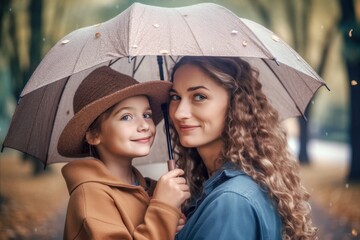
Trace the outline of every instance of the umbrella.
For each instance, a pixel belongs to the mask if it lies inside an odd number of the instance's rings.
[[[209,2],[180,8],[165,8],[135,3],[115,17],[105,22],[73,31],[62,39],[49,51],[36,69],[22,92],[5,140],[2,146],[20,150],[39,159],[44,163],[65,162],[73,160],[59,155],[56,148],[60,133],[73,114],[72,103],[74,92],[85,76],[98,66],[107,65],[121,72],[132,76],[140,81],[159,79],[168,79],[169,73],[173,65],[183,55],[204,56],[238,56],[248,61],[259,70],[264,91],[272,105],[278,110],[282,119],[303,115],[308,103],[318,88],[326,84],[306,62],[290,47],[271,31],[252,21],[240,18],[224,7]],[[159,131],[158,138],[153,147],[161,150],[146,157],[146,162],[159,162],[169,157],[159,154],[164,147],[164,134]]]

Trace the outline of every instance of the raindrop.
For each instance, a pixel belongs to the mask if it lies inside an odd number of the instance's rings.
[[[280,38],[278,36],[274,35],[272,35],[272,39],[277,42],[281,41],[280,40]]]
[[[101,33],[97,32],[96,31],[95,36],[96,38],[100,38],[101,37]]]
[[[159,28],[160,25],[158,24],[154,24],[152,25],[156,28]]]
[[[356,86],[358,84],[356,80],[352,80],[351,83],[352,86]]]
[[[46,38],[43,38],[42,41],[45,42]]]
[[[167,50],[160,50],[160,54],[169,54],[169,51]]]
[[[131,46],[133,47],[131,48],[137,48],[139,46],[135,44]]]
[[[347,189],[349,188],[349,184],[347,183],[345,186],[346,190]]]
[[[312,100],[311,102],[312,106],[314,104],[314,100]]]
[[[36,228],[35,227],[34,232],[37,232],[39,230]]]
[[[349,37],[352,37],[352,34],[353,30],[352,28],[349,32]]]
[[[2,130],[2,128],[0,128],[0,133]]]
[[[233,35],[235,35],[239,32],[236,30],[232,30],[231,33]]]
[[[12,10],[12,8],[9,8],[10,13]]]
[[[245,48],[247,45],[247,41],[245,39],[242,43],[242,44]]]
[[[325,135],[328,136],[328,132],[325,132]]]
[[[119,5],[116,5],[116,9],[119,9]]]
[[[101,25],[101,23],[97,23],[99,24],[95,24],[94,27],[97,27]]]
[[[297,60],[299,60],[300,62],[301,58],[297,55],[296,56]]]
[[[70,40],[66,39],[62,41],[61,44],[64,45],[70,42]]]

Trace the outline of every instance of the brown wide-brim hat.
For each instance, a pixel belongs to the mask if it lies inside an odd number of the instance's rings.
[[[79,157],[88,156],[89,154],[84,145],[85,134],[89,127],[98,116],[114,105],[127,98],[140,95],[144,95],[148,97],[152,113],[152,117],[155,125],[159,123],[163,117],[161,109],[161,104],[166,103],[168,99],[168,93],[172,85],[170,82],[158,80],[144,82],[140,83],[131,77],[116,71],[107,66],[103,66],[96,69],[87,76],[79,86],[75,93],[73,102],[74,114],[73,118],[68,122],[61,134],[59,139],[57,148],[60,155],[67,157]]]

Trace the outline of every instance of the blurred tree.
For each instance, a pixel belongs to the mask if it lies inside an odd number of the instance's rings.
[[[9,19],[8,34],[11,45],[9,47],[12,51],[8,50],[6,53],[9,60],[10,76],[13,91],[13,95],[19,100],[21,92],[27,81],[41,59],[42,39],[42,1],[34,0],[29,1],[27,7],[27,11],[29,19],[29,27],[30,41],[28,49],[29,49],[29,65],[21,66],[21,56],[19,48],[20,42],[19,36],[20,36],[19,32],[25,30],[19,28],[19,24],[17,22],[17,18],[21,14],[17,11],[13,11],[12,6],[16,4],[10,0],[5,2],[5,4],[1,9],[1,14],[0,16],[2,19],[7,11],[9,14]],[[42,163],[38,160],[23,153],[23,159],[31,162],[33,166],[33,171],[34,175],[41,173],[43,168]],[[6,47],[2,47],[3,51]]]
[[[341,18],[340,27],[343,34],[344,42],[343,51],[348,75],[350,90],[350,124],[349,128],[351,151],[351,164],[348,176],[348,181],[360,181],[360,135],[359,137],[360,129],[360,57],[360,16],[356,16],[355,7],[355,0],[340,0],[341,12],[342,13]]]
[[[43,2],[38,0],[31,0],[29,4],[30,33],[30,42],[29,53],[30,59],[28,68],[24,70],[22,77],[22,82],[27,82],[31,75],[34,71],[41,60],[42,44],[42,16]],[[43,166],[41,162],[37,159],[29,155],[23,154],[23,159],[26,161],[31,161],[33,168],[33,174],[36,175],[43,173]],[[21,84],[23,85],[18,86],[17,90],[21,90],[25,84]],[[20,91],[19,94],[15,96],[20,96]]]
[[[307,50],[310,44],[311,38],[309,35],[311,25],[309,22],[313,12],[314,1],[307,0],[297,1],[282,0],[277,3],[283,6],[283,11],[288,24],[288,28],[291,34],[291,39],[290,44],[302,57],[307,58]],[[307,119],[300,117],[299,120],[300,133],[299,140],[299,153],[298,158],[301,164],[309,164],[310,162],[308,152],[307,143],[309,139],[308,131],[311,108],[312,104],[310,102],[304,114]],[[318,51],[320,57],[316,67],[313,66],[316,71],[320,76],[324,76],[325,67],[329,56],[329,52],[333,43],[337,29],[336,26],[337,19],[334,17],[334,22],[324,35],[324,43]],[[274,19],[272,18],[270,13],[274,7],[275,2],[267,2],[260,0],[252,0],[251,2],[258,11],[265,25],[270,29],[275,29]]]

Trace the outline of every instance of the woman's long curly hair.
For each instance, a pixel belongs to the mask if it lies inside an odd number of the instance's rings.
[[[278,210],[283,223],[282,235],[284,239],[315,239],[317,229],[313,227],[310,216],[311,208],[308,202],[309,194],[301,184],[299,176],[299,164],[288,150],[286,134],[280,123],[278,112],[271,106],[261,89],[262,85],[258,80],[259,73],[247,62],[239,58],[231,57],[183,57],[174,67],[172,72],[171,81],[174,81],[174,75],[178,68],[187,64],[196,66],[228,91],[230,99],[229,108],[225,117],[225,126],[222,134],[223,148],[217,160],[216,165],[221,166],[226,162],[231,162],[247,174],[263,188],[267,190]],[[199,197],[201,193],[203,182],[208,178],[206,170],[196,148],[186,148],[181,146],[178,135],[172,125],[171,132],[174,144],[175,158],[179,167],[184,169],[193,198]]]

